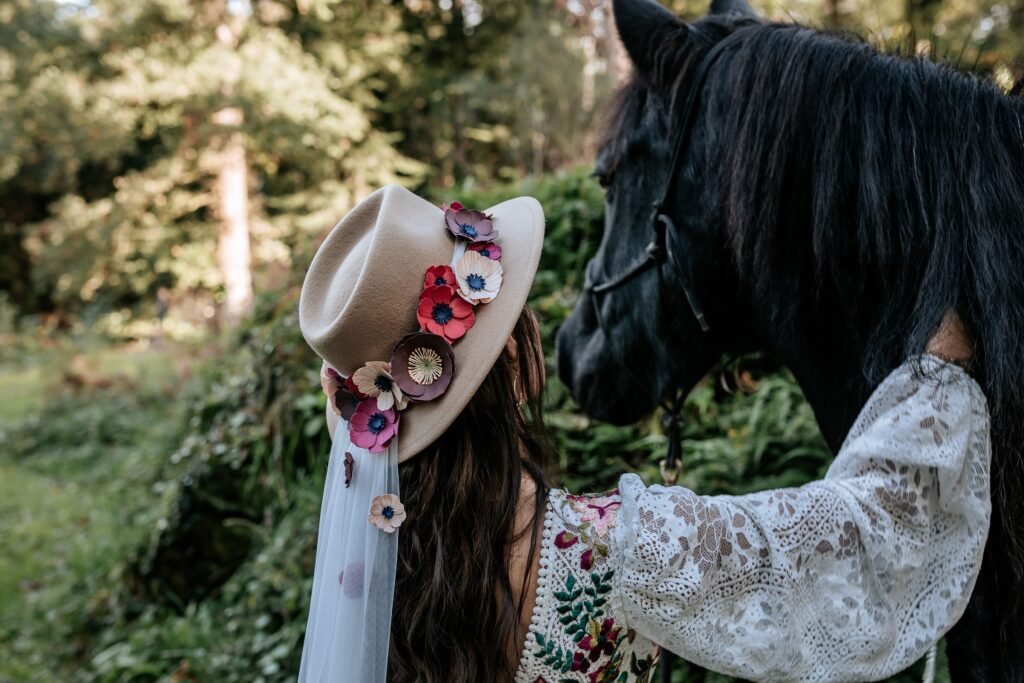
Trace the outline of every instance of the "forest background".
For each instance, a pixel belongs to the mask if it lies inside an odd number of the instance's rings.
[[[296,304],[301,277],[318,242],[345,211],[379,185],[396,181],[433,199],[485,206],[520,193],[538,196],[548,215],[548,242],[530,302],[541,317],[549,360],[554,334],[576,299],[585,263],[602,236],[602,196],[588,169],[604,104],[629,69],[602,0],[0,0],[0,682],[71,681],[269,682],[294,680],[308,606],[316,525],[328,447],[316,359],[297,333]],[[693,392],[687,404],[684,484],[704,493],[733,493],[801,483],[822,474],[831,457],[797,386],[769,358],[728,359]],[[766,0],[753,3],[768,18],[863,33],[879,45],[949,60],[1011,89],[1024,74],[1024,0]],[[554,378],[546,395],[547,416],[562,455],[554,480],[577,491],[609,487],[623,471],[635,471],[654,483],[666,445],[657,418],[625,429],[589,421]],[[727,680],[680,663],[674,681]],[[704,2],[678,0],[669,4],[687,18],[704,14]],[[918,678],[921,664],[898,680]]]

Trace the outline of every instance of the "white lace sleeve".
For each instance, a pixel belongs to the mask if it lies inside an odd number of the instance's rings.
[[[962,615],[978,573],[990,518],[989,474],[990,446],[988,405],[978,385],[960,369],[926,355],[919,374],[910,362],[900,367],[872,394],[824,480],[800,487],[741,496],[700,496],[682,487],[645,487],[635,474],[621,479],[622,504],[612,550],[616,572],[613,599],[630,628],[703,667],[752,680],[866,681],[889,676],[915,662]]]

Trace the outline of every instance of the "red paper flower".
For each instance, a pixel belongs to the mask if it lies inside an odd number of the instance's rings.
[[[350,437],[354,444],[373,453],[380,453],[386,451],[391,439],[397,434],[399,418],[398,413],[392,408],[385,410],[380,410],[375,401],[367,400],[360,403],[349,423]]]
[[[445,211],[451,210],[454,211],[459,211],[465,207],[458,201],[453,201],[449,204],[442,204],[441,209]]]
[[[475,319],[472,305],[458,296],[453,288],[446,286],[431,286],[425,288],[421,294],[416,318],[425,331],[444,337],[450,344],[461,337],[473,326]]]
[[[502,253],[501,247],[493,242],[473,242],[467,246],[467,250],[475,251],[479,253],[483,256],[492,260],[500,260]]]
[[[439,265],[428,268],[425,275],[424,283],[424,287],[437,286],[448,286],[454,288],[458,286],[455,274],[451,267],[447,265]]]

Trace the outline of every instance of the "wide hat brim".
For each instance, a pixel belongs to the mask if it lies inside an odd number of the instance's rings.
[[[321,358],[347,377],[368,361],[389,361],[396,343],[407,334],[420,330],[415,314],[428,267],[451,263],[455,241],[445,227],[442,209],[399,186],[393,184],[373,193],[350,212],[329,233],[315,255],[304,281],[299,308],[300,329],[308,343]],[[454,343],[455,373],[445,394],[431,402],[413,403],[401,415],[397,439],[399,463],[408,460],[431,445],[463,410],[501,354],[525,306],[540,259],[544,236],[544,217],[540,203],[530,197],[518,197],[484,210],[493,220],[502,254],[503,277],[500,292],[492,302],[476,306],[474,327]],[[328,406],[328,418],[336,423],[339,419]]]

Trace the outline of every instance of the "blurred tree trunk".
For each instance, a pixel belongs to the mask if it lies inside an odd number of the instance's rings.
[[[607,0],[603,6],[604,18],[604,24],[607,28],[607,34],[605,38],[606,55],[608,70],[613,82],[616,86],[624,84],[629,78],[631,71],[631,63],[618,34],[615,24],[611,1]]]
[[[251,308],[253,299],[249,221],[249,179],[244,135],[241,130],[245,115],[237,106],[226,106],[213,113],[212,122],[223,130],[215,137],[212,147],[218,152],[216,189],[217,199],[217,215],[219,220],[218,259],[225,295],[221,318],[228,326],[234,326]],[[245,18],[228,16],[226,3],[221,2],[222,22],[216,27],[216,35],[219,42],[230,50],[235,51]],[[231,99],[240,76],[241,62],[236,54],[225,74],[223,91],[227,100]]]

